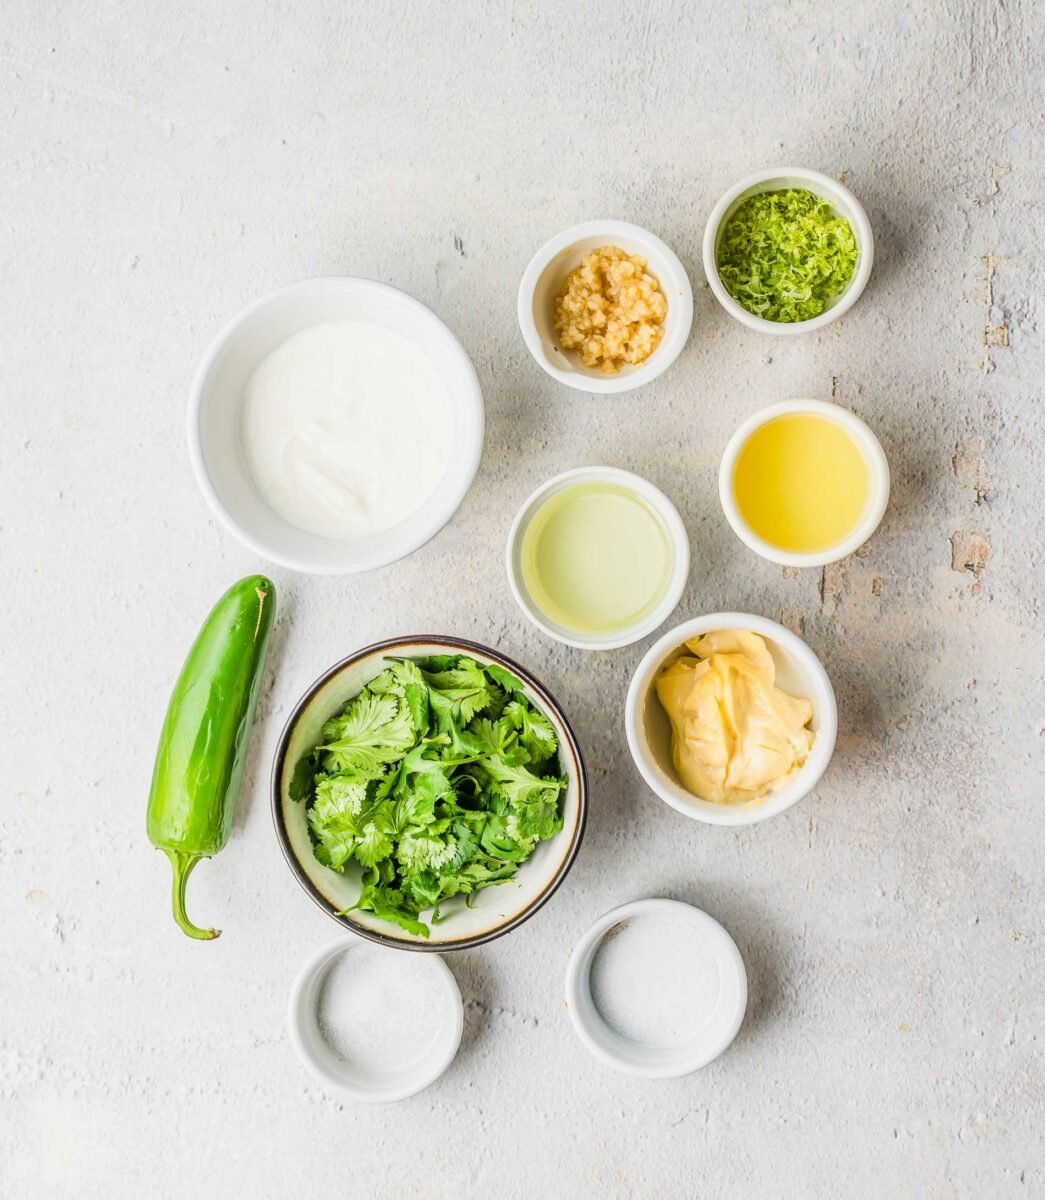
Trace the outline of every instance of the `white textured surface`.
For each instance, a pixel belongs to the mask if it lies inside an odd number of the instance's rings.
[[[9,599],[3,636],[0,822],[0,1195],[23,1197],[366,1195],[376,1197],[1029,1197],[1043,1194],[1043,901],[1042,366],[1041,9],[1030,0],[929,2],[465,5],[63,3],[7,0],[0,15],[2,374],[0,378],[0,567]],[[312,1085],[283,1031],[288,984],[305,955],[336,932],[284,868],[270,823],[266,776],[279,727],[301,690],[335,658],[379,636],[421,629],[458,633],[501,646],[539,673],[571,713],[587,754],[594,800],[587,841],[567,884],[539,917],[497,944],[452,958],[469,1012],[462,1054],[436,1087],[390,1111],[345,1108]],[[410,560],[362,579],[312,579],[274,572],[282,606],[236,829],[228,849],[192,877],[192,912],[226,931],[212,946],[179,937],[168,915],[168,864],[144,839],[144,805],[158,728],[173,680],[203,613],[231,580],[265,566],[219,530],[194,489],[183,441],[184,400],[193,368],[215,328],[259,293],[304,276],[341,271],[388,280],[433,305],[473,354],[487,397],[488,441],[477,483],[452,526]],[[838,689],[843,730],[834,766],[816,796],[770,824],[737,832],[690,824],[648,795],[625,754],[620,706],[643,645],[595,656],[557,646],[521,622],[502,577],[502,541],[517,504],[546,475],[599,459],[646,474],[676,500],[691,530],[695,571],[678,615],[745,606],[803,629]],[[575,937],[606,908],[648,893],[691,899],[725,922],[746,956],[752,991],[749,1018],[731,1051],[696,1077],[660,1085],[610,1075],[576,1043],[561,1007],[562,971]],[[627,217],[660,233],[689,266],[697,292],[693,339],[672,371],[640,393],[595,400],[559,388],[528,359],[514,322],[515,284],[532,251],[561,226],[599,214]],[[714,470],[730,430],[759,404],[794,395],[834,396],[873,424],[893,462],[894,502],[868,552],[824,573],[785,574],[741,548],[718,511]],[[818,337],[771,342],[732,323],[711,299],[698,266],[704,216],[735,177],[780,160],[847,174],[877,232],[876,273],[853,313]]]

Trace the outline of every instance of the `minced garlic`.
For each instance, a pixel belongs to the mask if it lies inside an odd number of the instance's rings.
[[[640,364],[651,355],[661,340],[667,309],[667,301],[656,278],[646,271],[647,261],[616,246],[603,246],[587,254],[579,267],[569,273],[555,301],[555,327],[563,350],[576,350],[583,364],[612,375],[624,364]]]

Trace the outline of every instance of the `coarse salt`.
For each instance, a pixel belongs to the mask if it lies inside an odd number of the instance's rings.
[[[319,990],[317,1018],[320,1034],[335,1053],[358,1070],[382,1075],[410,1069],[430,1050],[439,1032],[440,1000],[433,998],[433,977],[428,965],[418,956],[376,946],[367,945],[349,948],[332,961]]]
[[[673,913],[636,916],[611,927],[600,941],[590,967],[590,990],[596,1009],[608,1026],[623,1037],[651,1048],[674,1048],[689,1042],[712,1017],[722,988],[721,970],[715,950],[693,922]]]

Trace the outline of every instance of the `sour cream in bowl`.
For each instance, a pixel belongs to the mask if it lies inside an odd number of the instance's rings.
[[[189,407],[189,445],[196,476],[203,493],[222,522],[254,551],[293,570],[346,575],[386,565],[418,549],[446,524],[467,492],[481,456],[484,423],[481,391],[471,362],[448,328],[420,302],[387,285],[348,276],[309,280],[265,297],[239,315],[216,339],[196,376]]]

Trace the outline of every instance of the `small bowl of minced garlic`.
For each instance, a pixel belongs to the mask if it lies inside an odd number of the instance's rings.
[[[818,658],[802,639],[778,623],[750,613],[714,613],[689,620],[667,633],[652,646],[635,671],[625,706],[626,735],[633,760],[646,783],[663,801],[687,817],[713,824],[738,826],[757,823],[785,811],[813,791],[826,771],[834,749],[837,731],[837,707],[830,680]]]
[[[625,392],[657,378],[676,360],[687,342],[694,314],[690,280],[679,258],[660,238],[639,226],[616,220],[595,220],[570,227],[546,243],[531,260],[522,277],[518,297],[518,316],[523,338],[537,364],[557,381],[577,390],[601,394]]]

